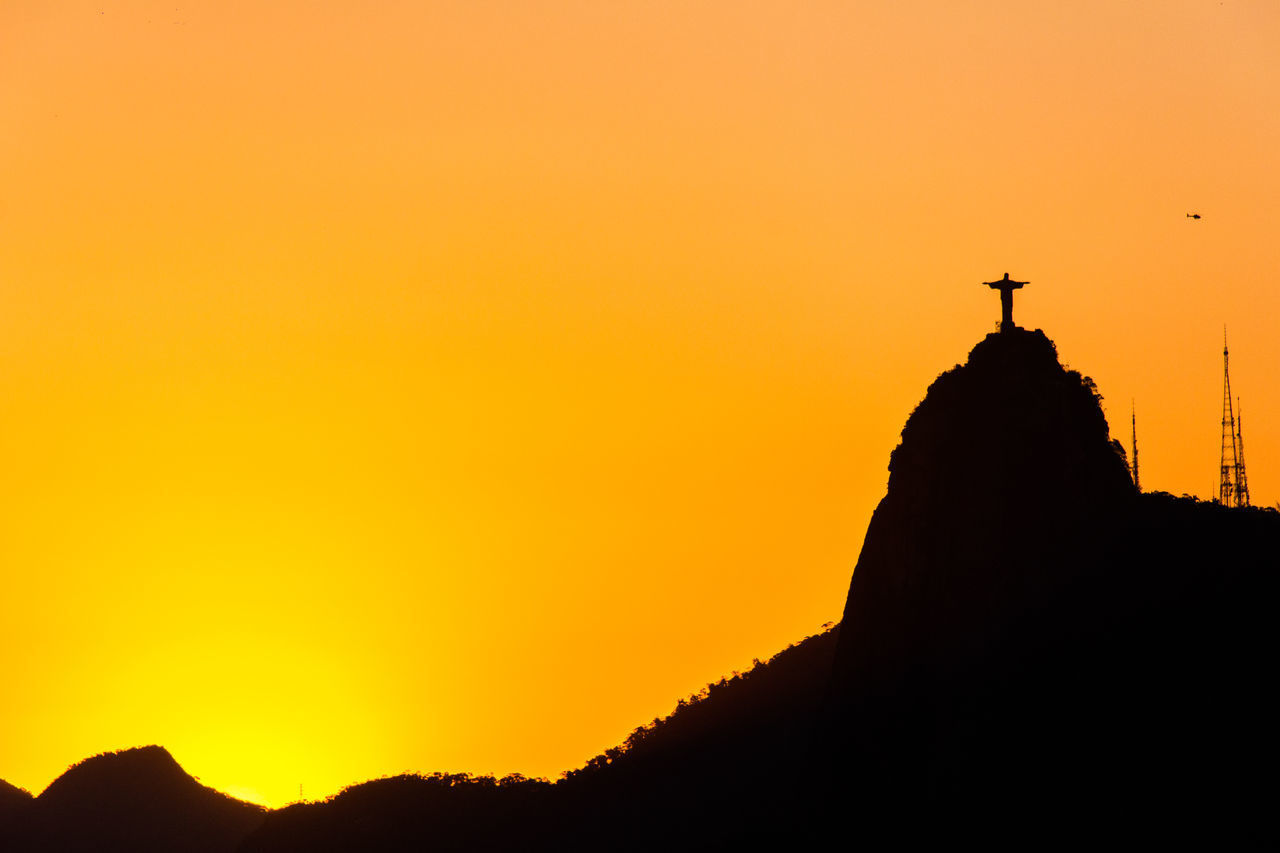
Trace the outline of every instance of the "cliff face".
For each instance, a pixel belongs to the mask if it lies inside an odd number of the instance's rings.
[[[967,363],[939,376],[904,428],[902,442],[891,456],[889,489],[873,516],[851,584],[837,657],[837,685],[881,692],[932,690],[931,682],[953,680],[986,663],[1020,624],[1075,576],[1082,535],[1107,536],[1112,519],[1136,494],[1122,457],[1112,442],[1091,381],[1060,366],[1054,346],[1042,333],[1019,330],[989,336],[973,350]]]
[[[968,825],[988,831],[1030,826],[1087,827],[1122,814],[1131,823],[1176,807],[1219,813],[1250,793],[1242,782],[1222,789],[1224,776],[1239,781],[1250,767],[1205,745],[1232,738],[1239,753],[1257,746],[1262,728],[1257,708],[1256,673],[1277,647],[1256,602],[1274,592],[1275,583],[1254,555],[1280,542],[1280,517],[1273,512],[1237,512],[1168,496],[1136,494],[1119,447],[1112,443],[1091,381],[1060,366],[1054,346],[1041,332],[1015,331],[987,336],[961,365],[939,377],[908,421],[891,459],[888,491],[874,514],[849,587],[823,733],[832,815],[855,814],[885,830]],[[1213,668],[1194,664],[1208,655],[1218,662]]]

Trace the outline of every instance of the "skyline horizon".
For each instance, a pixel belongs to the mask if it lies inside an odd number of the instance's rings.
[[[600,755],[607,747],[602,745],[599,749],[575,763],[570,764],[550,774],[527,774],[518,769],[498,772],[481,768],[404,768],[400,772],[364,779],[354,779],[340,785],[337,789],[313,798],[302,796],[301,790],[297,799],[282,801],[275,801],[251,786],[235,784],[225,786],[207,785],[213,789],[242,801],[274,810],[298,803],[321,802],[331,798],[343,790],[389,775],[410,775],[423,776],[435,773],[457,773],[498,778],[509,775],[524,775],[531,779],[555,782],[577,769],[592,755]],[[71,763],[37,790],[30,789],[24,786],[15,786],[37,797],[46,788],[68,771],[91,759],[115,753],[158,747],[171,756],[178,765],[194,779],[202,784],[200,777],[186,770],[179,756],[174,756],[167,746],[157,741],[123,746],[112,746],[83,757]],[[767,663],[776,655],[807,639],[811,639],[838,625],[839,620],[825,622],[816,628],[813,632],[789,641],[787,645],[776,650],[767,657],[754,659],[753,666]],[[704,688],[673,700],[667,714],[675,713],[682,702],[698,699],[703,693]],[[1183,492],[1180,496],[1208,503],[1219,503],[1217,496],[1205,498]],[[1016,326],[1014,328],[1046,335],[1050,343],[1055,343],[1043,330]],[[1001,332],[997,323],[997,330],[980,337],[977,343]],[[739,675],[738,670],[719,674],[721,678]],[[1280,508],[1256,504],[1252,508],[1268,510]],[[714,674],[708,678],[708,686],[716,680]],[[0,781],[12,782],[0,772]],[[299,789],[303,788],[305,783],[299,782]],[[1100,395],[1100,405],[1105,398]],[[1129,449],[1125,447],[1126,459]],[[1115,441],[1119,441],[1118,437],[1112,436]]]
[[[1277,219],[1280,194],[1280,6],[1265,0],[1039,4],[781,2],[386,2],[370,10],[335,0],[270,0],[254,4],[13,0],[2,5],[0,112],[15,130],[0,139],[9,180],[0,207],[0,492],[0,668],[9,674],[0,715],[0,777],[26,788],[101,750],[160,742],[209,785],[254,787],[273,802],[410,767],[550,775],[598,752],[702,686],[835,621],[904,422],[935,377],[963,359],[1001,315],[986,282],[1005,271],[1033,283],[1016,294],[1016,322],[1048,332],[1066,361],[1094,379],[1110,427],[1136,402],[1145,489],[1211,498],[1222,394],[1221,325],[1230,327],[1232,390],[1245,402],[1252,502],[1280,501],[1280,359]]]

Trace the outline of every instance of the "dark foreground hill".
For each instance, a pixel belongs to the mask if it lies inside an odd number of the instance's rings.
[[[138,846],[128,849],[239,849],[243,851],[549,849],[703,849],[879,846],[969,840],[1022,848],[1129,841],[1150,846],[1193,838],[1220,846],[1262,846],[1275,840],[1270,799],[1277,754],[1271,681],[1279,646],[1275,618],[1280,512],[1226,508],[1166,494],[1137,494],[1088,378],[1063,368],[1044,334],[1015,329],[979,342],[966,363],[940,376],[909,420],[890,462],[889,490],[873,516],[851,584],[841,627],[808,639],[744,675],[721,681],[558,782],[441,775],[374,780],[321,803],[293,805],[261,817],[203,798],[199,802],[236,820],[197,815],[191,785],[158,758],[116,777],[129,797],[105,798],[102,785],[51,785],[62,818],[114,844],[127,831],[168,838],[188,823],[212,826],[207,846]],[[64,850],[57,823],[25,820],[29,849]],[[154,781],[141,787],[131,780],[136,771]]]
[[[187,774],[162,747],[151,746],[94,756],[69,769],[36,798],[14,812],[0,828],[0,851],[185,851],[200,853],[231,850],[262,821],[264,810],[205,787]]]
[[[1279,644],[1273,617],[1280,513],[1232,509],[1159,494],[1138,495],[1107,429],[1091,381],[1059,365],[1053,344],[1038,331],[993,334],[975,348],[967,364],[941,375],[909,420],[891,460],[889,491],[875,512],[850,587],[820,749],[841,776],[827,787],[826,813],[845,831],[933,837],[961,832],[1033,842],[1119,831],[1153,840],[1184,836],[1189,831],[1252,840],[1269,830],[1261,772],[1276,758],[1268,677]]]
[[[875,513],[850,588],[842,629],[811,640],[753,673],[736,691],[716,690],[536,795],[518,841],[543,848],[722,849],[767,843],[781,847],[839,839],[845,846],[967,837],[1021,845],[1117,836],[1161,842],[1195,833],[1256,843],[1270,832],[1265,773],[1276,759],[1268,678],[1278,646],[1271,617],[1280,514],[1267,510],[1235,510],[1161,494],[1138,495],[1106,423],[1092,381],[1060,365],[1054,345],[1041,333],[1015,329],[980,341],[966,364],[941,375],[909,420],[891,460],[889,491]],[[337,818],[332,804],[297,813],[292,831],[274,814],[245,850],[287,850],[303,824],[329,812],[328,832],[377,819]],[[468,820],[478,840],[514,844],[499,830]],[[426,821],[414,824],[413,844],[430,836]],[[410,825],[400,816],[381,827]],[[833,668],[823,672],[838,638]]]

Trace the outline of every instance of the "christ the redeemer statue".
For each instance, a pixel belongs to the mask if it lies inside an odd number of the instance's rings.
[[[1030,282],[1012,281],[1006,271],[1002,280],[991,282],[984,282],[985,285],[1000,291],[1001,297],[1002,316],[1000,326],[1001,332],[1010,331],[1016,327],[1013,322],[1012,315],[1013,290],[1021,288]]]

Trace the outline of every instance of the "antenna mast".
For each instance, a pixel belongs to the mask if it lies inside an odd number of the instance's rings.
[[[1136,490],[1141,492],[1139,473],[1138,447],[1136,437],[1136,410],[1131,400],[1132,448],[1131,474]]]
[[[1250,499],[1244,455],[1242,431],[1242,407],[1237,397],[1236,418],[1236,443],[1237,465],[1236,490],[1238,506],[1250,506]]]
[[[1244,468],[1241,440],[1236,415],[1237,407],[1233,407],[1229,376],[1229,358],[1225,326],[1224,328],[1224,387],[1220,465],[1219,502],[1226,506],[1249,506],[1249,499],[1247,481]]]

